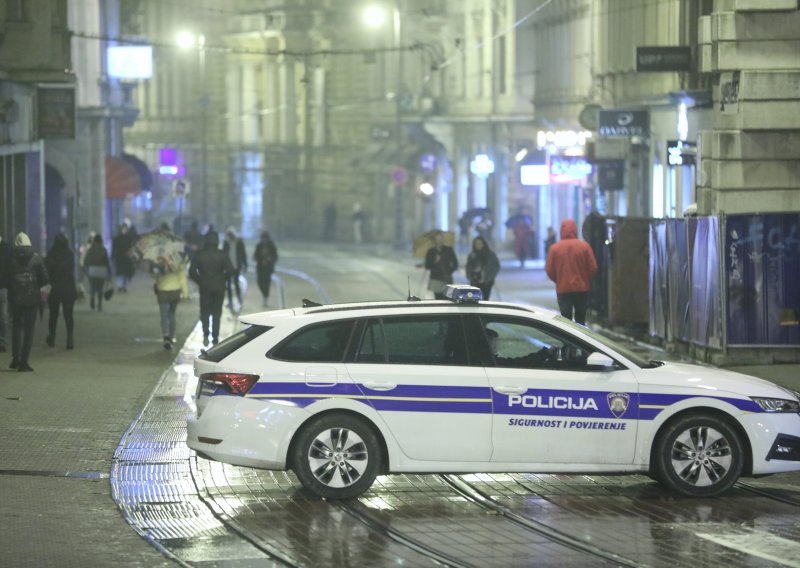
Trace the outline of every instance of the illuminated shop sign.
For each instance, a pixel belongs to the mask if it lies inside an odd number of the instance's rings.
[[[553,155],[550,159],[550,166],[549,170],[550,184],[562,184],[579,185],[585,182],[586,178],[592,174],[592,166],[583,157],[576,157]]]
[[[478,177],[487,177],[495,171],[495,164],[489,156],[485,154],[478,154],[470,163],[470,171]]]
[[[151,78],[153,69],[152,46],[110,46],[107,51],[108,59],[108,74],[112,77],[131,80],[140,79],[147,79]]]
[[[537,131],[537,147],[542,148],[549,146],[561,149],[567,148],[584,146],[586,142],[593,134],[589,131],[579,131],[566,130],[562,131]]]
[[[520,167],[520,183],[524,186],[533,186],[550,185],[550,172],[548,164],[527,164]]]
[[[694,165],[696,161],[696,145],[678,140],[669,140],[667,143],[667,164],[671,166]]]
[[[649,112],[645,111],[611,110],[600,110],[598,113],[598,136],[603,137],[647,137],[649,134]]]

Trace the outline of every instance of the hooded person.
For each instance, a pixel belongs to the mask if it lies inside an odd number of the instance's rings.
[[[34,252],[27,234],[20,232],[15,239],[8,277],[8,291],[12,325],[12,360],[9,367],[20,372],[34,371],[29,364],[29,358],[32,346],[36,317],[41,299],[40,289],[48,283],[48,275],[42,258]]]
[[[236,272],[229,279],[227,286],[228,298],[228,305],[229,309],[234,310],[233,296],[234,290],[240,311],[241,310],[242,300],[242,293],[239,281],[239,275],[246,273],[248,268],[246,251],[244,241],[237,234],[233,227],[227,227],[222,250],[229,258]]]
[[[45,265],[50,279],[51,289],[48,296],[49,318],[48,336],[46,340],[47,346],[54,347],[59,312],[63,310],[67,336],[66,341],[66,347],[69,351],[74,348],[74,327],[73,310],[77,295],[77,291],[75,275],[75,254],[69,245],[68,239],[62,232],[54,237],[53,244],[45,259]]]
[[[577,225],[573,219],[565,219],[561,225],[561,240],[550,247],[547,257],[545,269],[548,276],[556,285],[557,298],[561,315],[584,326],[588,304],[588,294],[591,287],[591,281],[598,269],[595,257],[591,247],[587,242],[578,239]]]
[[[226,285],[236,271],[228,255],[219,249],[219,241],[218,234],[212,230],[205,235],[203,248],[197,252],[191,262],[189,276],[198,286],[200,301],[200,316],[203,332],[203,345],[208,346],[210,334],[213,344],[217,344],[219,340],[221,314],[226,290]]]

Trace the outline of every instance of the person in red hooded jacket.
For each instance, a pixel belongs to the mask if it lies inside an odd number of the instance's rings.
[[[584,326],[588,302],[588,293],[591,287],[591,281],[597,272],[597,264],[591,246],[586,242],[578,239],[577,225],[573,219],[565,219],[561,225],[561,240],[550,247],[546,261],[546,272],[549,278],[556,283],[557,299],[561,315],[572,320]]]

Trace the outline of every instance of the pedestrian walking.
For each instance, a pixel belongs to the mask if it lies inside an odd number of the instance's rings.
[[[198,286],[200,299],[200,318],[203,334],[203,345],[208,347],[210,335],[212,344],[217,345],[219,338],[222,308],[225,296],[227,282],[236,271],[227,255],[219,249],[219,241],[218,234],[211,230],[205,235],[203,248],[197,252],[190,265],[189,276]]]
[[[589,244],[584,241],[578,239],[577,225],[573,219],[565,219],[561,225],[561,240],[550,247],[546,262],[546,272],[549,278],[556,283],[557,299],[561,315],[584,326],[588,304],[588,293],[591,287],[591,281],[597,271],[597,263],[593,252]]]
[[[29,372],[34,370],[29,364],[29,358],[32,346],[36,317],[41,299],[41,288],[48,284],[48,277],[44,262],[32,249],[31,242],[27,234],[21,232],[16,236],[12,254],[11,268],[9,272],[9,301],[12,324],[12,360],[9,367],[20,372]]]
[[[175,342],[177,304],[183,298],[188,298],[188,283],[186,273],[186,264],[182,262],[173,269],[169,268],[166,261],[156,262],[154,268],[156,279],[154,290],[159,308],[161,329],[164,349],[170,350]]]
[[[514,225],[512,229],[514,237],[514,249],[516,258],[520,261],[520,268],[524,268],[526,259],[530,256],[530,237],[532,233],[531,226],[523,219],[519,219]]]
[[[552,245],[556,243],[556,234],[552,226],[547,227],[547,236],[544,242],[545,248],[545,259],[546,259],[550,249]]]
[[[331,202],[326,207],[324,211],[324,222],[323,237],[326,242],[335,242],[336,232],[337,211],[335,203]]]
[[[228,279],[227,287],[228,299],[228,308],[234,311],[233,294],[234,289],[238,305],[238,309],[241,310],[242,302],[242,294],[239,280],[239,276],[245,274],[248,268],[246,250],[244,242],[237,234],[233,227],[228,227],[223,247],[223,251],[229,258],[236,272]]]
[[[490,296],[496,277],[500,269],[500,265],[498,257],[491,249],[483,237],[477,236],[472,243],[472,249],[468,256],[466,267],[466,274],[470,285],[480,288],[484,300],[488,300]]]
[[[198,227],[198,223],[196,221],[192,221],[190,228],[184,233],[184,240],[186,244],[186,251],[189,262],[191,261],[197,252],[202,249],[204,243],[204,239]]]
[[[352,222],[353,220],[353,235],[355,244],[361,244],[363,241],[363,227],[365,218],[365,214],[362,210],[360,203],[355,203],[353,207]]]
[[[434,237],[434,246],[427,251],[424,265],[426,269],[430,271],[430,276],[428,289],[434,293],[435,299],[444,299],[444,293],[446,285],[453,282],[453,273],[458,267],[458,261],[453,248],[444,244],[444,234],[439,230]]]
[[[74,349],[74,325],[73,310],[77,295],[75,275],[75,253],[70,247],[67,237],[60,233],[55,236],[53,244],[45,259],[45,264],[49,278],[51,287],[48,297],[49,319],[48,335],[45,341],[49,347],[54,347],[59,312],[63,311],[66,330],[66,349],[70,350]]]
[[[12,258],[12,246],[4,239],[0,235],[0,352],[6,352],[9,329],[9,321],[8,316],[9,312],[8,305],[8,277],[10,270]]]
[[[267,308],[271,282],[271,277],[274,271],[278,256],[276,245],[267,231],[263,231],[254,253],[254,260],[256,268],[257,280],[262,296],[262,306]]]
[[[84,266],[84,270],[89,280],[90,306],[92,310],[96,309],[102,312],[103,295],[105,284],[111,280],[111,266],[109,260],[108,254],[103,244],[102,235],[96,234],[93,238],[91,246],[87,250],[83,260]]]
[[[136,269],[133,260],[128,254],[135,243],[129,228],[126,224],[121,224],[119,230],[118,234],[112,241],[112,257],[114,264],[117,282],[117,291],[126,293],[128,284],[133,277]]]

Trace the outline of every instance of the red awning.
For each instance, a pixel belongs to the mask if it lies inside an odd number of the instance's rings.
[[[121,157],[107,156],[105,161],[106,181],[106,194],[107,198],[123,199],[129,196],[138,194],[142,188],[141,178],[138,171],[130,162]]]

